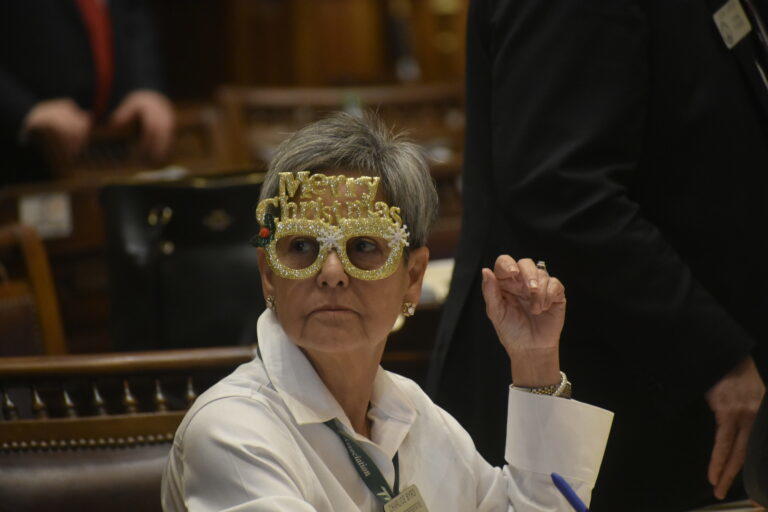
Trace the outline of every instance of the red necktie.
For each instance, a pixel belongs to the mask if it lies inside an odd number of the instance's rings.
[[[76,0],[85,26],[88,33],[93,58],[95,81],[93,104],[93,115],[96,120],[107,111],[112,86],[114,71],[114,62],[111,19],[106,0]]]

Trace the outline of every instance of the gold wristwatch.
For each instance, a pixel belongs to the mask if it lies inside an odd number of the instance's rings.
[[[546,395],[571,399],[572,395],[572,385],[563,371],[560,372],[561,380],[559,383],[547,386],[539,387],[528,387],[512,386],[513,388],[528,392],[535,394]]]

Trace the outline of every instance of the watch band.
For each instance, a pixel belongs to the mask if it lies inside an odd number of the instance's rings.
[[[546,395],[565,398],[571,398],[572,394],[572,385],[563,371],[560,372],[561,380],[559,383],[547,386],[537,387],[523,387],[512,385],[513,388],[528,392],[535,394]]]

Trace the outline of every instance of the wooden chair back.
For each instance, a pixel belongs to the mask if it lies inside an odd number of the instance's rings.
[[[412,138],[424,146],[435,164],[446,165],[459,161],[463,143],[464,118],[463,113],[463,88],[458,84],[431,84],[427,85],[402,85],[350,88],[257,88],[230,86],[220,88],[218,98],[223,110],[232,158],[241,165],[251,164],[263,168],[270,160],[277,145],[291,132],[334,111],[343,110],[356,113],[366,110],[376,111],[391,127],[407,130]]]
[[[0,227],[0,356],[43,354],[63,354],[67,351],[57,297],[45,248],[40,238],[33,228],[18,224],[13,224]],[[2,264],[3,259],[8,265]]]
[[[30,512],[71,511],[160,511],[160,488],[162,474],[174,434],[189,406],[199,394],[240,365],[256,357],[255,346],[230,347],[102,354],[0,358],[0,501],[2,509]],[[421,379],[428,351],[404,346],[395,338],[393,348],[385,353],[383,364],[385,368]]]
[[[212,105],[189,105],[187,106],[178,106],[176,110],[176,129],[174,146],[168,162],[172,165],[177,165],[193,171],[200,171],[213,172],[231,168],[230,160],[228,155],[222,113],[218,108]]]
[[[43,511],[58,510],[160,510],[160,480],[175,430],[196,396],[239,365],[252,359],[255,353],[250,346],[203,349],[88,355],[0,358],[0,468],[0,495],[7,510]]]

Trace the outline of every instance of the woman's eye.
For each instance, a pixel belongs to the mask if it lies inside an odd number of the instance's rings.
[[[291,247],[292,251],[303,253],[308,252],[312,250],[312,242],[306,239],[294,239],[291,243]]]
[[[354,245],[354,249],[359,252],[374,252],[377,248],[376,244],[369,240],[363,239],[358,239]]]

